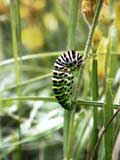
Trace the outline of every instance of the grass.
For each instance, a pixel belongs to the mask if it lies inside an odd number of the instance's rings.
[[[93,58],[92,67],[92,99],[95,101],[97,101],[99,96],[98,93],[98,66],[97,59],[95,58]],[[93,124],[94,122],[93,129],[93,137],[91,149],[92,151],[97,141],[98,137],[98,120],[99,122],[98,115],[98,110],[99,109],[95,108],[93,110],[93,122],[94,120]],[[97,154],[96,152],[95,159],[97,158]]]
[[[65,109],[64,114],[64,158],[66,158],[68,160],[71,158],[72,143],[73,133],[70,132],[74,132],[72,130],[74,123],[74,111],[66,111]],[[70,3],[70,11],[69,20],[68,35],[67,50],[75,49],[75,37],[76,29],[77,21],[78,9],[79,1],[77,0],[71,0]]]
[[[21,82],[21,71],[19,62],[17,58],[21,53],[21,38],[20,21],[19,4],[19,0],[16,1],[12,0],[11,1],[10,12],[11,18],[11,22],[12,38],[13,50],[13,54],[15,65],[16,82],[16,87],[17,85],[16,90],[17,95],[19,98],[22,94],[21,89],[19,85]],[[17,147],[16,153],[14,159],[18,160],[22,159],[22,152],[21,147],[19,144]],[[19,113],[19,118],[21,118],[21,112],[20,105],[21,107],[21,102],[18,100],[17,104],[19,109],[18,111]],[[20,123],[19,126],[18,130],[19,138],[16,140],[20,141],[21,139],[21,132]]]
[[[105,64],[105,68],[106,84],[106,104],[104,106],[104,111],[105,121],[104,124],[105,122],[105,126],[107,122],[113,114],[114,113],[113,108],[113,97],[112,88],[113,80],[111,72],[112,61],[111,58],[111,36],[110,34],[109,39],[108,46],[106,56]],[[105,159],[107,160],[112,159],[113,142],[114,133],[113,128],[114,130],[113,126],[113,122],[111,122],[111,126],[108,129],[105,135]]]
[[[54,145],[58,143],[63,144],[64,153],[60,153],[65,160],[69,160],[72,158],[76,160],[87,158],[96,159],[103,157],[107,160],[112,159],[112,152],[114,149],[113,143],[115,139],[113,131],[115,122],[113,120],[119,112],[120,103],[113,102],[113,81],[115,74],[113,74],[111,67],[113,63],[112,59],[118,59],[119,55],[112,50],[111,45],[111,37],[109,37],[109,42],[107,48],[105,64],[105,83],[104,81],[105,88],[100,83],[98,72],[98,65],[99,59],[93,55],[89,58],[90,53],[92,52],[91,47],[91,43],[95,28],[97,24],[99,15],[102,5],[102,0],[98,1],[97,7],[90,30],[85,47],[85,50],[80,50],[80,53],[82,53],[86,63],[88,63],[88,67],[92,66],[91,72],[88,68],[84,73],[83,70],[87,69],[84,67],[78,71],[77,80],[71,101],[74,109],[71,111],[64,111],[64,118],[63,115],[63,108],[60,108],[52,92],[51,80],[52,72],[49,72],[45,71],[45,65],[52,71],[52,67],[55,58],[61,54],[62,51],[41,53],[36,53],[29,55],[22,55],[21,42],[21,22],[19,12],[20,7],[19,4],[19,0],[15,1],[11,1],[11,26],[13,50],[13,58],[1,61],[0,66],[4,68],[8,68],[8,73],[10,69],[9,66],[14,67],[15,80],[15,84],[9,84],[0,90],[1,95],[0,102],[1,102],[0,113],[8,122],[8,116],[15,124],[18,123],[17,127],[10,133],[5,136],[2,135],[3,130],[1,125],[1,141],[0,143],[1,159],[9,159],[8,155],[12,154],[13,159],[18,160],[22,159],[23,154],[21,151],[28,145],[29,153],[34,145],[39,149],[39,145],[44,146],[44,141],[48,144]],[[67,50],[75,49],[76,45],[77,23],[79,14],[78,10],[79,4],[79,0],[70,0],[69,9],[69,24],[65,21],[66,17],[63,13],[61,18],[67,27],[68,37],[66,46]],[[85,88],[86,83],[83,82],[83,74],[87,74],[87,77],[91,77],[91,81],[87,86],[88,88],[92,84],[90,89]],[[27,65],[33,67],[33,74],[23,70],[21,68]],[[40,61],[44,61],[42,64],[41,69],[37,68],[37,72],[34,72],[36,68],[35,64],[38,63],[38,67]],[[85,96],[88,97],[83,99],[79,98],[82,94],[79,90],[83,91],[85,89]],[[101,102],[102,97],[97,93],[102,91],[104,92],[105,100]],[[105,127],[101,137],[98,139],[98,135],[103,125]],[[55,13],[59,16],[63,10],[57,6],[59,10],[55,10]],[[86,157],[83,152],[90,152]],[[75,111],[76,107],[80,109],[77,113]],[[61,133],[62,128],[64,133],[64,138]],[[117,110],[115,114],[113,114],[113,110]],[[103,142],[102,139],[103,135],[105,140]],[[99,148],[102,148],[101,155]],[[42,69],[42,74],[38,74]],[[90,136],[94,137],[90,141]],[[91,125],[92,118],[94,123]],[[91,152],[94,152],[95,153],[91,156]],[[46,61],[49,58],[51,62]],[[120,67],[118,61],[118,65],[116,68]],[[26,79],[21,80],[24,76]],[[88,62],[92,59],[92,63]],[[1,73],[5,71],[2,69]],[[101,89],[105,89],[105,92]],[[44,119],[40,118],[44,116]],[[102,141],[102,145],[99,142]],[[105,53],[98,53],[101,54]]]
[[[98,3],[96,10],[95,15],[93,19],[93,21],[88,37],[88,39],[86,43],[84,54],[83,58],[85,61],[88,56],[92,41],[92,37],[95,29],[95,25],[96,26],[100,11],[100,10],[102,6],[102,0],[99,0]],[[73,140],[74,134],[73,136],[74,130],[74,123],[75,113],[76,107],[73,103],[73,107],[74,106],[71,114],[70,125],[69,133],[68,138],[68,146],[67,157],[66,155],[67,159],[68,160],[72,158],[72,148]],[[78,94],[80,82],[81,72],[81,67],[79,70],[77,85],[76,83],[75,90],[73,96],[73,101],[76,101]],[[76,27],[74,26],[70,25],[72,26],[70,27]],[[72,16],[70,17],[72,18]],[[72,21],[72,19],[70,20]],[[72,8],[71,9],[72,11]],[[77,12],[77,9],[76,10]]]

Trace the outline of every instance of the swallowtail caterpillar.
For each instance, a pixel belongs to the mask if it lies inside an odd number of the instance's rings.
[[[74,71],[81,66],[82,62],[83,62],[83,58],[82,57],[77,51],[72,50],[70,51],[64,52],[62,55],[57,58],[55,64],[54,62],[53,75],[52,80],[53,86],[53,90],[55,94],[55,96],[57,100],[62,107],[67,110],[71,110],[72,109],[71,106],[72,87],[73,83],[73,71]]]

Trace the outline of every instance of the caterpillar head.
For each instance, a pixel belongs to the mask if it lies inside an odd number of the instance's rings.
[[[68,66],[70,67],[71,71],[74,71],[80,67],[83,61],[83,59],[81,55],[77,52],[73,50],[71,51],[67,51],[71,53],[71,55],[72,59],[71,57],[72,60],[70,60]]]

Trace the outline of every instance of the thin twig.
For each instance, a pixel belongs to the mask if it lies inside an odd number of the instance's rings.
[[[105,127],[106,128],[102,127],[103,130],[98,140],[97,141],[91,156],[90,160],[94,160],[94,156],[102,139],[103,136],[107,130],[114,119],[120,111],[120,107],[113,115],[107,123]]]
[[[85,48],[83,60],[84,58],[84,60],[87,59],[91,45],[92,39],[96,25],[97,25],[98,18],[100,13],[101,7],[102,9],[102,4],[103,0],[99,0],[97,5],[95,13],[92,24],[90,30],[88,37],[88,38]]]

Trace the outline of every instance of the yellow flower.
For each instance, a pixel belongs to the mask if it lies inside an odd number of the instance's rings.
[[[33,50],[38,49],[43,47],[44,43],[44,37],[42,31],[41,31],[39,26],[34,25],[30,25],[32,26],[29,26],[23,29],[22,32],[22,43],[27,47]]]

